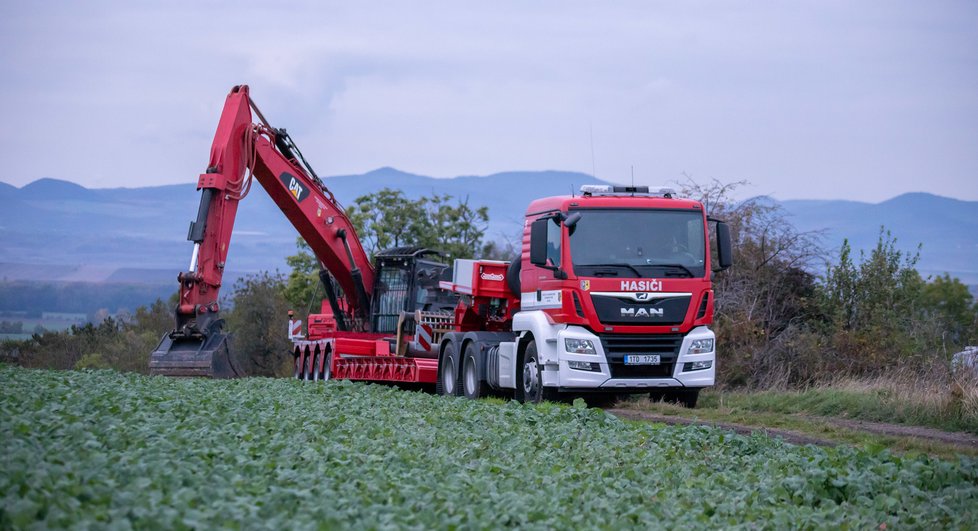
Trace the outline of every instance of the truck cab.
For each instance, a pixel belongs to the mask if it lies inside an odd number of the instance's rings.
[[[441,389],[451,388],[455,373],[460,383],[455,393],[475,397],[482,393],[481,384],[497,390],[512,389],[516,398],[527,402],[553,398],[561,394],[616,394],[643,392],[693,405],[700,389],[714,385],[716,366],[715,334],[710,328],[713,317],[712,275],[731,265],[731,243],[726,224],[708,219],[702,202],[677,198],[674,191],[666,188],[591,186],[582,188],[582,195],[542,198],[531,203],[526,211],[520,260],[509,267],[510,287],[516,299],[508,336],[470,331],[446,337],[451,366],[462,368],[443,379]],[[716,264],[711,254],[711,223],[715,223]],[[476,274],[472,284],[481,282]]]
[[[621,391],[687,390],[687,395],[714,384],[716,367],[715,338],[712,330],[713,300],[709,221],[701,202],[677,198],[671,188],[650,192],[646,187],[585,187],[581,196],[550,197],[532,202],[527,211],[523,241],[523,257],[520,275],[520,311],[514,316],[513,331],[519,333],[524,374],[535,370],[527,365],[526,346],[533,340],[542,388],[559,391],[617,390]],[[717,247],[720,269],[730,265],[729,234],[722,223]]]

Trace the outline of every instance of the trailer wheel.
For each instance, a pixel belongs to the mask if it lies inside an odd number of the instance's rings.
[[[453,342],[448,342],[445,346],[444,351],[439,366],[439,373],[436,385],[436,390],[437,394],[447,396],[461,396],[459,362],[459,355]]]
[[[332,355],[331,348],[327,347],[324,365],[323,374],[323,381],[328,381],[332,379],[331,367]]]
[[[475,342],[469,342],[464,350],[463,368],[462,377],[462,390],[465,397],[471,399],[476,399],[481,398],[487,395],[489,391],[489,387],[485,380],[480,379],[479,370],[479,361],[478,357],[479,353]]]
[[[539,403],[545,400],[555,400],[557,396],[556,390],[542,386],[543,365],[539,362],[539,358],[534,340],[531,340],[524,351],[519,365],[522,369],[520,379],[517,383],[516,396],[517,400],[524,403]]]
[[[304,358],[303,366],[302,371],[302,380],[307,381],[312,380],[312,370],[310,366],[313,361],[314,354],[311,350]]]
[[[296,379],[300,380],[304,380],[308,379],[308,371],[307,373],[309,358],[311,355],[307,347],[304,351],[300,351],[300,355],[296,358],[295,375]]]

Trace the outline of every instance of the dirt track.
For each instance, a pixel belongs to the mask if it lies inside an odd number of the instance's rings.
[[[809,419],[813,422],[827,423],[846,429],[888,436],[907,437],[970,449],[978,449],[978,436],[957,432],[947,432],[930,428],[826,417],[807,416],[799,418]],[[840,442],[816,437],[800,432],[775,428],[770,428],[732,423],[700,420],[633,410],[613,408],[606,411],[621,418],[671,424],[712,426],[730,430],[742,434],[750,434],[754,432],[761,432],[771,436],[777,436],[792,444],[812,444],[824,446],[837,446]]]

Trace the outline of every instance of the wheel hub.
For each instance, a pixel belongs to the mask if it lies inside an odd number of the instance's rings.
[[[532,358],[525,363],[523,371],[523,380],[524,392],[528,395],[534,395],[539,387],[539,373],[536,360]]]

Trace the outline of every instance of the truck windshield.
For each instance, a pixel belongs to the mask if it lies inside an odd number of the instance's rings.
[[[588,210],[579,210],[583,217],[569,230],[569,242],[574,272],[579,276],[655,277],[701,277],[705,275],[705,235],[702,211],[648,210]]]

